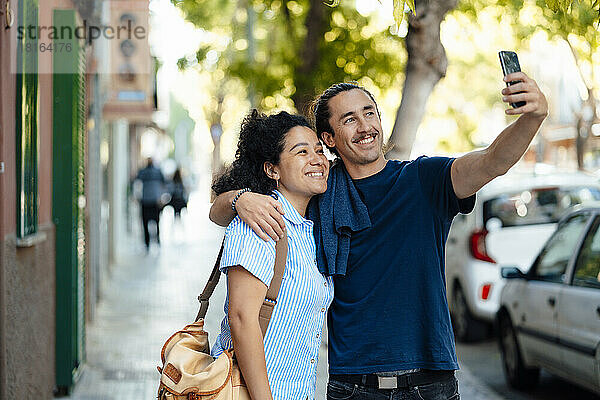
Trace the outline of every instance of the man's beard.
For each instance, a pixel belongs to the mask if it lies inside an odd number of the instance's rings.
[[[359,152],[361,153],[354,152],[348,157],[348,161],[358,165],[367,165],[376,162],[380,157],[382,153],[382,145],[380,144],[377,152],[373,151],[366,152]]]

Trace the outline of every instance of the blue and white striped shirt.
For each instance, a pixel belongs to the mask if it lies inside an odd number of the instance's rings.
[[[315,245],[313,234],[313,222],[302,217],[280,193],[276,192],[283,207],[288,241],[287,261],[280,291],[264,340],[267,373],[274,400],[297,400],[313,399],[316,385],[316,371],[322,333],[326,312],[333,299],[333,282],[331,277],[325,277],[317,270]],[[226,229],[224,250],[220,265],[220,270],[226,273],[228,267],[240,265],[268,286],[274,274],[275,248],[275,241],[265,242],[245,223],[237,216]],[[216,357],[225,350],[233,347],[228,319],[228,297],[224,309],[226,315],[221,324],[221,331],[212,349],[212,355]]]

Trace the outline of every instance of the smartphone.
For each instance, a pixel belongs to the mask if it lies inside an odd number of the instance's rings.
[[[501,51],[498,53],[504,76],[516,72],[520,72],[521,70],[517,55],[514,51]],[[509,103],[514,108],[523,107],[527,102],[521,101],[516,103]],[[518,81],[507,82],[507,87],[514,84],[518,83]]]

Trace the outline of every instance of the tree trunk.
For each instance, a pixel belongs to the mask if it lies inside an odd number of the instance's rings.
[[[575,113],[577,117],[576,126],[576,138],[575,145],[577,166],[579,170],[584,170],[584,155],[587,149],[587,144],[589,139],[592,134],[591,127],[597,121],[598,117],[595,98],[592,84],[588,84],[583,74],[582,73],[580,59],[579,55],[569,40],[568,36],[564,36],[563,38],[569,46],[575,61],[580,76],[585,85],[588,92],[588,98],[582,105],[580,110]],[[593,69],[590,82],[594,83]],[[591,52],[589,55],[589,60],[593,59]]]
[[[416,16],[410,16],[408,33],[405,40],[408,56],[405,72],[405,80],[401,103],[398,109],[392,133],[389,142],[391,149],[388,153],[388,158],[395,159],[407,159],[410,155],[419,125],[424,114],[427,101],[434,87],[441,78],[445,76],[448,61],[440,39],[440,24],[448,12],[456,7],[457,0],[428,0],[416,2]]]
[[[587,144],[592,134],[592,126],[597,119],[596,102],[592,88],[588,87],[588,99],[583,103],[581,111],[577,113],[577,120],[576,127],[577,131],[576,142],[576,152],[577,166],[579,170],[585,170],[584,160],[584,156],[587,150]]]
[[[313,80],[320,58],[320,47],[323,36],[327,28],[327,24],[331,13],[330,8],[323,4],[323,0],[309,0],[310,8],[305,19],[306,35],[304,39],[300,53],[300,64],[296,67],[294,80],[296,90],[292,97],[296,108],[300,114],[308,115],[309,108],[309,104],[315,94]]]
[[[212,175],[211,184],[224,172],[225,168],[220,156],[221,148],[220,143],[220,138],[222,131],[222,127],[220,122],[212,124],[210,129],[214,147],[213,148],[211,160],[211,169]],[[210,201],[212,202],[216,199],[216,194],[211,189],[210,194]]]
[[[224,95],[224,88],[221,80],[216,92],[217,106],[216,110],[211,110],[209,113],[209,120],[211,121],[210,132],[212,141],[214,145],[211,160],[211,167],[212,177],[211,182],[215,181],[217,177],[223,173],[225,168],[221,156],[221,137],[223,132],[222,122]],[[211,189],[211,202],[213,202],[216,196],[214,192]]]

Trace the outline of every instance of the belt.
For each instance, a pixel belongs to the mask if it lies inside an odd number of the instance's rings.
[[[387,389],[406,388],[428,384],[446,380],[454,376],[454,370],[422,370],[417,372],[404,374],[396,376],[382,376],[375,374],[356,375],[352,374],[337,375],[331,374],[329,379],[347,383],[361,385],[361,386],[382,389]]]

